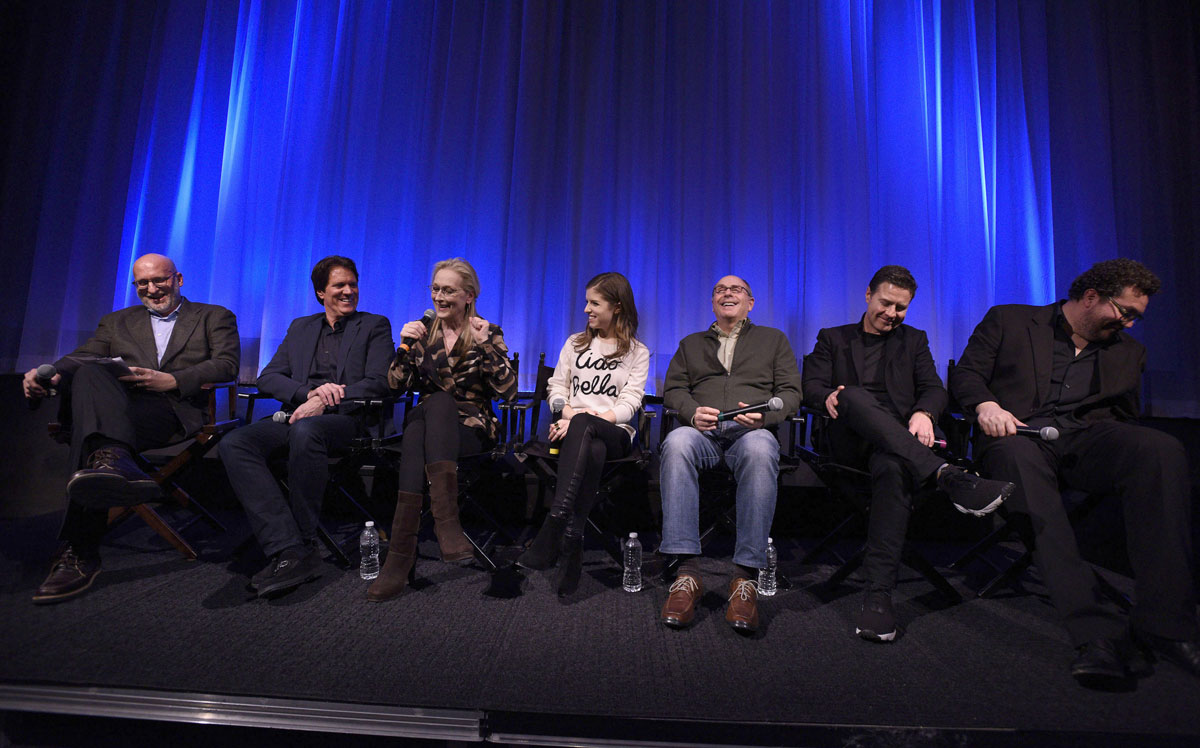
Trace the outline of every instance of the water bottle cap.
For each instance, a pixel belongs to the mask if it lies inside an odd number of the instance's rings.
[[[368,521],[365,523],[365,527],[374,527],[374,522],[372,521]]]
[[[638,537],[638,533],[636,532],[631,532],[629,535],[630,539],[637,539]]]
[[[768,538],[768,544],[772,544],[773,542],[773,538],[769,537]]]

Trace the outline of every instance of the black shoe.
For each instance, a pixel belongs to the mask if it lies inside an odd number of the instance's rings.
[[[857,635],[866,640],[883,643],[890,642],[895,639],[897,632],[890,593],[885,591],[870,591],[866,593],[855,631]]]
[[[999,505],[1013,493],[1016,487],[1013,483],[982,478],[961,468],[947,464],[939,473],[936,480],[937,487],[948,494],[955,507],[961,512],[978,516],[984,516],[996,509]]]
[[[1193,676],[1200,676],[1200,643],[1194,640],[1173,640],[1142,632],[1134,631],[1133,636],[1138,644],[1149,657],[1160,657],[1177,665]]]
[[[530,570],[544,570],[552,567],[559,557],[567,524],[567,519],[548,515],[531,544],[516,560],[517,565]]]
[[[566,597],[571,595],[577,590],[581,575],[583,536],[566,535],[563,539],[563,556],[556,577],[556,588],[558,597]]]
[[[37,589],[32,599],[34,604],[50,604],[64,601],[84,593],[91,585],[101,569],[100,557],[88,558],[80,557],[69,544],[60,552],[49,575]]]
[[[1125,659],[1121,655],[1122,643],[1113,639],[1095,639],[1077,647],[1077,655],[1071,665],[1071,674],[1083,687],[1103,691],[1131,691],[1135,686],[1135,681],[1129,672]]]
[[[134,505],[163,499],[163,493],[158,484],[140,468],[125,448],[110,446],[95,451],[88,458],[89,467],[78,471],[73,474],[67,485],[67,493],[70,500],[82,506],[94,508],[105,508]]]
[[[258,596],[263,597],[287,591],[320,577],[320,556],[316,549],[305,546],[286,549],[277,555],[271,563],[269,575],[257,585]]]

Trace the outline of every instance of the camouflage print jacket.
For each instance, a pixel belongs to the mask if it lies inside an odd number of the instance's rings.
[[[517,378],[509,360],[501,328],[491,324],[487,341],[472,346],[467,354],[451,363],[440,330],[433,341],[418,340],[406,354],[396,356],[388,369],[388,382],[391,388],[404,391],[415,390],[421,393],[448,391],[457,403],[460,422],[469,427],[482,430],[490,441],[496,441],[500,435],[499,423],[493,414],[490,404],[491,400],[513,401],[517,392]]]

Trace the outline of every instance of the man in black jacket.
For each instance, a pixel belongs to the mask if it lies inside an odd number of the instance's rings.
[[[1160,290],[1160,280],[1142,264],[1125,258],[1099,262],[1072,282],[1067,299],[1046,306],[1004,305],[992,307],[977,326],[951,376],[950,388],[966,412],[974,414],[982,431],[975,456],[992,475],[1015,481],[1018,487],[1010,504],[1031,516],[1035,534],[1034,556],[1051,598],[1078,652],[1070,671],[1083,686],[1104,689],[1125,689],[1146,672],[1145,662],[1130,646],[1123,617],[1099,596],[1091,566],[1081,558],[1060,494],[1060,486],[1121,496],[1130,558],[1136,577],[1136,604],[1128,624],[1138,644],[1200,676],[1200,656],[1192,575],[1190,491],[1186,454],[1180,442],[1164,433],[1132,423],[1139,413],[1140,376],[1147,356],[1143,345],[1124,332],[1145,314],[1149,297]],[[1040,428],[1053,425],[1061,435],[1053,442],[1018,436],[1018,427]]]
[[[863,569],[869,584],[855,632],[865,639],[880,642],[892,641],[896,635],[895,618],[891,601],[915,488],[934,482],[948,493],[960,511],[980,515],[993,511],[1013,490],[1013,484],[982,479],[951,466],[933,451],[934,426],[948,398],[936,371],[925,332],[903,324],[918,284],[903,266],[890,265],[880,268],[871,279],[866,294],[867,310],[857,323],[819,330],[814,351],[804,358],[803,387],[807,406],[829,414],[832,448],[838,459],[866,467],[871,475],[872,489],[867,548]]]
[[[733,560],[739,569],[730,586],[726,621],[739,632],[754,632],[760,623],[757,608],[757,570],[766,566],[766,546],[776,503],[779,444],[770,430],[798,408],[800,400],[799,371],[790,345],[781,330],[753,325],[747,317],[755,302],[746,281],[736,276],[725,276],[718,281],[711,295],[716,320],[708,330],[686,336],[671,361],[665,378],[664,405],[677,411],[680,425],[669,433],[662,446],[660,478],[663,513],[663,538],[659,551],[684,557],[659,618],[668,626],[682,629],[694,620],[695,604],[704,591],[696,557],[700,555],[698,470],[726,462],[737,480],[737,540]],[[718,421],[721,412],[764,402],[776,396],[783,402],[780,411],[749,413]]]
[[[57,372],[49,383],[63,391],[60,416],[71,429],[71,464],[78,468],[67,484],[68,506],[60,536],[65,544],[49,575],[36,592],[32,601],[41,604],[61,602],[87,591],[101,568],[99,544],[107,528],[108,507],[133,505],[162,498],[161,489],[138,466],[131,453],[162,446],[185,438],[202,428],[207,399],[201,385],[236,379],[241,350],[235,316],[225,307],[191,301],[182,296],[183,275],[169,257],[149,253],[135,260],[132,270],[133,282],[140,304],[106,314],[88,341],[54,364]],[[47,395],[34,369],[24,374],[25,397],[35,399]]]
[[[348,445],[363,426],[348,398],[379,397],[388,394],[387,369],[394,352],[388,318],[358,311],[358,272],[352,259],[330,255],[317,263],[311,274],[315,295],[324,308],[321,313],[294,319],[274,356],[258,377],[258,391],[281,402],[288,416],[280,422],[271,417],[232,432],[218,448],[234,491],[245,508],[253,530],[270,562],[251,579],[251,585],[261,597],[284,592],[319,576],[319,555],[315,547],[318,516],[328,477],[328,454]],[[287,457],[289,497],[285,497],[268,466],[270,458]]]

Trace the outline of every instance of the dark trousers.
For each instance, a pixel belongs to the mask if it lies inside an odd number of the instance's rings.
[[[419,494],[424,493],[426,482],[425,465],[441,461],[456,461],[463,456],[479,453],[492,446],[479,430],[465,426],[459,421],[457,404],[448,392],[437,392],[423,397],[418,405],[407,414],[401,440],[401,458],[398,470],[398,486],[400,491]]]
[[[163,446],[184,437],[180,422],[166,394],[133,390],[99,365],[85,363],[60,388],[62,395],[60,417],[69,428],[71,436],[70,464],[82,469],[91,452],[105,445],[117,443],[135,452]],[[67,511],[59,538],[72,544],[78,553],[87,556],[95,555],[107,527],[108,508],[91,508],[68,502]]]
[[[572,417],[566,436],[562,440],[557,470],[556,491],[550,514],[569,520],[567,534],[582,535],[588,514],[594,505],[605,462],[628,456],[632,447],[629,433],[616,425],[596,416],[584,413]]]
[[[1035,535],[1034,557],[1052,600],[1075,645],[1099,638],[1116,638],[1126,629],[1117,610],[1099,596],[1091,566],[1081,558],[1060,492],[1060,486],[1119,496],[1123,503],[1129,557],[1136,577],[1136,603],[1130,623],[1139,630],[1178,641],[1196,636],[1196,612],[1191,570],[1191,517],[1189,476],[1184,448],[1178,440],[1155,429],[1114,421],[1102,421],[1082,430],[1065,432],[1053,443],[1014,435],[998,439],[982,437],[977,449],[981,464],[993,477],[1013,481],[1018,488],[1008,502],[1010,508],[1030,514]]]
[[[316,536],[319,514],[328,478],[328,456],[347,447],[360,430],[359,420],[349,415],[325,414],[302,419],[293,424],[277,423],[267,419],[233,431],[221,441],[218,450],[234,491],[246,511],[252,528],[265,554],[271,556],[289,547],[308,543]],[[269,462],[284,458],[287,462],[287,497],[270,470]]]
[[[853,465],[866,466],[871,476],[871,503],[869,513],[867,547],[862,567],[870,590],[889,591],[894,589],[911,511],[913,492],[936,472],[945,461],[919,442],[901,421],[871,393],[860,387],[848,387],[839,393],[838,417],[831,425],[831,439],[835,456]]]

